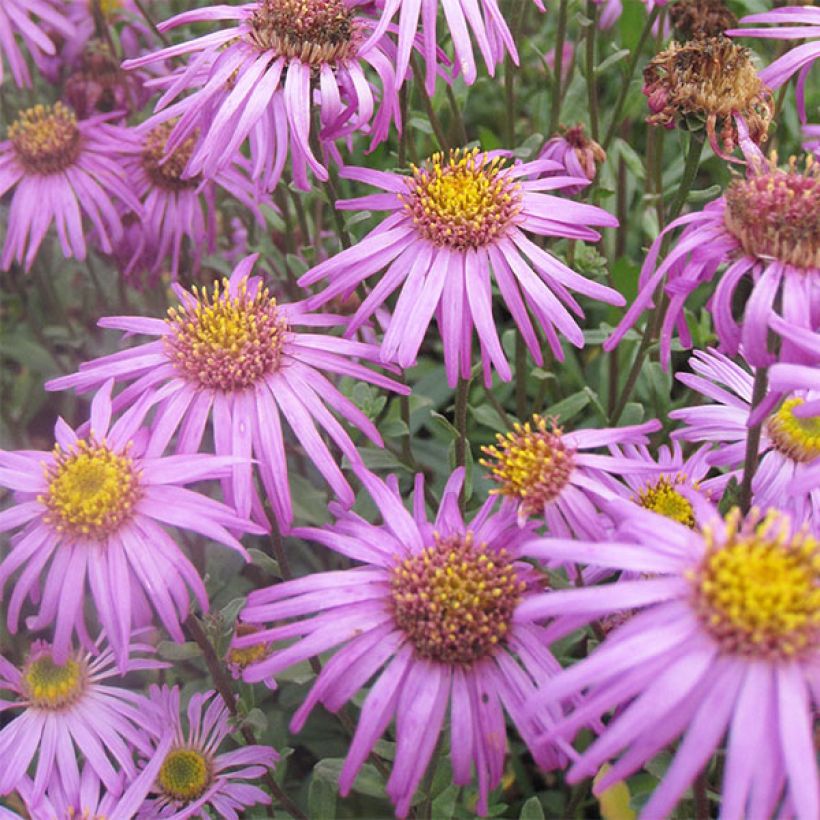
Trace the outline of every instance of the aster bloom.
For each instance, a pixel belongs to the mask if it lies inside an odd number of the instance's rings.
[[[548,172],[543,175],[547,177],[563,174],[593,181],[597,173],[597,166],[606,161],[606,154],[601,146],[586,135],[582,123],[569,128],[562,127],[559,134],[546,142],[539,154],[539,159],[553,160],[561,165],[561,172]],[[574,195],[583,190],[582,186],[567,186],[564,190],[569,195]]]
[[[590,621],[612,613],[637,611],[592,653],[544,684],[534,710],[584,692],[582,704],[555,729],[568,738],[584,724],[616,709],[615,716],[567,773],[571,783],[596,775],[603,763],[615,762],[592,789],[597,794],[630,775],[683,735],[670,765],[642,812],[644,818],[666,817],[726,737],[720,817],[819,816],[819,787],[812,727],[820,703],[820,542],[776,510],[742,519],[736,509],[723,521],[717,516],[702,532],[646,511],[631,518],[631,543],[545,539],[534,543],[533,552],[542,559],[579,561],[603,569],[636,572],[643,578],[581,589],[558,590],[521,604],[526,615],[544,618],[571,613]]]
[[[184,173],[196,141],[194,134],[167,157],[166,146],[174,123],[167,122],[143,131],[141,153],[128,159],[125,168],[132,185],[143,204],[141,238],[124,272],[127,277],[139,266],[148,265],[148,271],[153,277],[159,273],[165,260],[170,256],[170,274],[175,279],[178,275],[184,239],[188,240],[194,270],[198,270],[203,253],[213,253],[216,247],[217,228],[216,199],[218,188],[223,189],[252,213],[261,228],[266,224],[259,205],[274,207],[269,197],[261,196],[257,186],[249,178],[249,163],[241,154],[235,154],[232,165],[227,165],[204,180],[199,176],[190,177]]]
[[[811,364],[802,365],[786,363],[777,363],[768,369],[768,387],[774,393],[787,393],[798,390],[817,391],[818,398],[808,401],[794,408],[795,417],[804,417],[820,415],[820,333],[815,333],[802,329],[796,329],[786,325],[780,318],[774,318],[770,323],[771,330],[787,335],[791,341],[808,355]]]
[[[380,22],[370,41],[382,35],[398,11],[398,51],[396,59],[396,76],[401,79],[407,74],[411,52],[421,24],[422,53],[426,63],[425,87],[428,94],[434,94],[438,60],[437,44],[440,38],[436,31],[439,6],[443,9],[447,26],[452,39],[456,66],[468,85],[473,85],[477,76],[473,44],[474,40],[485,63],[490,76],[494,76],[496,66],[501,63],[507,54],[518,65],[518,53],[512,35],[496,0],[457,0],[450,2],[435,0],[416,0],[410,3],[399,0],[385,0]],[[534,0],[541,12],[545,10],[542,0]]]
[[[60,418],[55,427],[54,451],[0,451],[0,485],[14,491],[15,503],[0,514],[0,532],[23,528],[11,541],[11,547],[0,565],[0,593],[14,572],[21,570],[7,607],[8,631],[17,633],[21,610],[28,596],[40,607],[37,615],[27,620],[28,629],[39,630],[54,624],[54,658],[62,664],[69,655],[73,631],[87,644],[83,597],[87,583],[100,622],[123,670],[127,660],[128,641],[135,615],[154,610],[173,639],[184,641],[181,624],[189,613],[189,587],[204,611],[209,607],[203,579],[162,525],[193,531],[232,549],[249,561],[246,551],[230,531],[264,532],[224,504],[184,487],[192,482],[228,476],[238,458],[195,455],[162,458],[145,453],[145,435],[140,426],[152,397],[146,396],[112,425],[111,380],[96,393],[91,406],[90,429],[81,437]]]
[[[158,113],[148,122],[153,125],[181,114],[166,147],[171,152],[199,130],[200,134],[188,164],[188,175],[211,174],[225,165],[248,137],[253,174],[267,190],[276,187],[289,152],[295,184],[308,191],[308,167],[319,180],[327,180],[329,174],[311,145],[311,132],[330,151],[332,140],[358,130],[369,134],[374,145],[386,137],[391,121],[400,122],[395,74],[379,37],[363,44],[374,22],[356,13],[354,0],[257,0],[240,6],[215,6],[183,12],[160,25],[162,31],[187,24],[224,20],[233,26],[125,63],[126,69],[144,66],[187,54],[195,54],[187,68],[168,78],[168,88],[157,105]],[[367,66],[377,74],[381,88],[376,95],[365,73]],[[314,105],[318,111],[319,133],[311,122]],[[192,93],[169,106],[184,90]]]
[[[820,415],[799,415],[801,407],[820,398],[817,394],[801,389],[788,393],[778,408],[777,395],[770,393],[762,403],[767,409],[768,415],[763,423],[759,447],[760,461],[752,482],[752,500],[760,509],[775,507],[791,514],[797,526],[807,521],[815,531],[820,525],[820,486],[816,485],[799,494],[789,490],[790,483],[802,476],[815,466],[820,456]],[[712,400],[713,403],[673,410],[669,416],[682,422],[686,426],[672,433],[674,438],[697,442],[712,442],[719,445],[708,457],[710,464],[735,469],[743,464],[749,428],[754,379],[748,371],[711,348],[708,352],[698,351],[689,360],[694,374],[678,373],[677,378],[689,388]]]
[[[19,36],[28,52],[36,61],[41,59],[46,55],[53,55],[56,50],[54,42],[45,31],[50,28],[66,37],[74,34],[75,28],[54,0],[5,0],[0,7],[0,85],[4,78],[4,62],[8,62],[13,80],[18,87],[31,87],[31,76],[25,54],[14,37]]]
[[[738,120],[742,120],[748,130],[749,137],[756,145],[765,142],[774,111],[774,103],[770,89],[766,87],[758,76],[747,49],[722,36],[691,40],[681,44],[674,42],[652,59],[644,70],[644,93],[651,113],[647,120],[650,125],[661,125],[669,129],[677,126],[689,131],[704,132],[714,152],[725,159],[739,143]]]
[[[729,479],[729,473],[709,479],[705,478],[712,468],[708,458],[712,444],[704,444],[684,459],[680,442],[674,441],[669,445],[661,445],[655,458],[645,445],[611,445],[610,450],[614,456],[629,458],[645,464],[644,472],[624,472],[621,477],[623,483],[612,481],[612,487],[640,508],[646,509],[690,527],[701,526],[704,522],[698,518],[702,511],[710,509],[700,501],[715,500],[720,497]]]
[[[306,312],[303,303],[279,304],[258,277],[250,277],[256,254],[241,261],[229,278],[215,283],[212,291],[195,289],[190,293],[174,285],[179,304],[164,320],[139,317],[110,317],[100,321],[100,326],[161,338],[84,364],[78,373],[48,382],[47,389],[75,388],[82,391],[96,388],[110,379],[132,383],[115,398],[117,409],[150,395],[158,408],[146,454],[153,457],[161,453],[178,430],[177,451],[179,460],[199,451],[210,416],[217,456],[234,456],[231,477],[223,482],[225,497],[243,515],[266,521],[253,481],[252,457],[258,460],[259,473],[280,528],[289,528],[293,517],[283,430],[283,418],[310,459],[343,503],[352,504],[355,496],[316,427],[321,427],[352,462],[360,461],[355,446],[328,406],[380,446],[383,441],[373,424],[324,374],[353,377],[406,395],[409,388],[366,367],[355,359],[376,360],[378,347],[322,334],[293,331],[294,326],[321,328],[344,323],[340,317]]]
[[[777,8],[763,13],[748,15],[739,20],[743,24],[774,24],[774,28],[757,28],[733,29],[726,32],[729,36],[742,37],[752,37],[785,40],[808,40],[808,42],[798,45],[776,60],[760,72],[761,80],[773,89],[779,88],[797,73],[797,95],[798,107],[803,123],[806,119],[805,94],[805,85],[808,74],[813,64],[820,56],[820,9],[808,5]]]
[[[8,130],[8,139],[0,143],[0,196],[14,188],[9,211],[5,244],[0,262],[0,269],[7,270],[14,260],[29,269],[50,226],[54,223],[64,256],[83,260],[86,255],[83,216],[94,226],[103,250],[109,254],[122,233],[122,226],[116,203],[121,202],[139,212],[140,204],[127,184],[121,160],[136,148],[130,131],[107,123],[104,116],[78,122],[74,114],[59,102],[52,106],[38,105],[23,111]]]
[[[602,536],[609,525],[608,517],[601,512],[602,503],[618,498],[606,476],[643,475],[654,470],[644,462],[620,455],[602,455],[584,451],[617,444],[643,445],[648,443],[647,434],[660,430],[660,423],[654,420],[638,425],[619,428],[587,429],[564,432],[555,419],[546,419],[535,413],[531,422],[515,424],[513,430],[505,435],[497,434],[497,446],[482,447],[487,458],[480,462],[489,470],[489,478],[499,485],[490,493],[503,495],[516,501],[520,524],[532,516],[543,517],[550,532],[556,535],[594,538]],[[658,476],[662,468],[656,467],[653,472]]]
[[[673,221],[655,240],[645,260],[639,280],[639,293],[612,335],[604,342],[604,350],[611,351],[652,302],[654,294],[664,281],[669,299],[661,331],[661,358],[668,367],[674,330],[686,348],[692,343],[684,315],[685,301],[700,285],[712,281],[720,269],[724,267],[709,305],[722,351],[735,356],[742,342],[746,359],[755,366],[767,365],[774,359],[767,346],[769,321],[779,316],[792,327],[815,330],[820,322],[820,166],[809,156],[802,171],[793,158],[786,169],[777,168],[774,158],[767,163],[750,153],[749,176],[732,180],[725,194],[699,212],[687,214]],[[741,325],[732,313],[737,287],[745,276],[752,281],[752,292],[746,303]],[[785,332],[778,356],[780,361],[805,362],[805,355]],[[667,233],[682,228],[682,233],[660,266],[657,259]]]
[[[219,751],[228,735],[234,731],[227,708],[215,692],[197,693],[191,696],[187,709],[187,731],[183,726],[180,714],[180,689],[154,686],[150,688],[149,697],[162,716],[163,723],[173,735],[170,748],[159,748],[149,753],[147,767],[155,767],[156,758],[161,762],[151,793],[136,815],[141,818],[211,816],[204,810],[211,808],[220,817],[237,817],[247,808],[256,804],[270,804],[271,798],[262,790],[248,781],[258,780],[278,759],[278,754],[269,746],[247,745],[232,751]]]
[[[560,668],[546,647],[545,630],[517,617],[518,609],[544,582],[531,566],[523,561],[531,528],[519,528],[511,504],[496,510],[490,498],[469,523],[463,520],[457,504],[465,472],[459,468],[448,481],[434,522],[427,520],[421,475],[416,480],[412,514],[404,508],[397,483],[360,471],[360,477],[385,522],[377,526],[335,505],[336,524],[320,529],[307,528],[294,531],[358,562],[351,570],[319,573],[251,592],[240,618],[256,626],[288,620],[283,624],[235,639],[238,648],[295,638],[296,642],[245,668],[245,681],[256,682],[327,650],[342,647],[328,660],[290,724],[298,732],[317,702],[335,713],[376,675],[376,679],[362,705],[358,725],[339,779],[341,795],[347,795],[374,744],[395,718],[396,756],[386,790],[400,816],[405,816],[440,736],[449,704],[453,780],[458,785],[470,784],[475,766],[479,792],[477,812],[486,813],[488,792],[498,784],[503,772],[506,743],[505,710],[527,744],[561,712],[553,709],[524,721],[521,716],[538,680],[548,678]],[[533,750],[537,764],[548,769],[562,764],[563,754],[544,744]]]
[[[382,361],[396,361],[402,367],[412,366],[434,313],[441,330],[447,379],[451,386],[470,374],[473,325],[478,333],[486,382],[490,383],[492,366],[503,380],[511,379],[511,369],[502,349],[492,311],[491,270],[506,306],[519,328],[536,363],[542,363],[541,350],[526,307],[536,316],[557,359],[565,358],[556,330],[577,347],[583,347],[583,333],[569,312],[584,315],[568,288],[610,304],[624,304],[623,297],[612,289],[577,274],[529,239],[525,233],[597,241],[601,236],[589,226],[617,226],[617,220],[603,209],[541,193],[587,183],[588,179],[562,176],[528,180],[531,175],[560,170],[557,163],[544,159],[508,166],[499,154],[457,149],[446,157],[438,153],[408,176],[361,168],[345,168],[344,175],[382,189],[386,192],[338,202],[338,208],[391,211],[384,221],[353,246],[311,269],[298,282],[304,287],[328,278],[330,286],[307,303],[315,306],[352,292],[360,282],[377,272],[386,269],[354,316],[347,333],[353,333],[401,285],[401,292],[381,347]]]
[[[119,794],[123,785],[122,777],[136,777],[132,748],[147,754],[152,749],[146,729],[152,732],[159,713],[146,697],[107,682],[116,674],[114,652],[99,639],[91,652],[71,650],[59,659],[53,646],[43,641],[34,641],[26,660],[20,670],[0,654],[0,690],[12,695],[0,700],[0,711],[23,710],[0,730],[0,759],[4,760],[0,774],[0,794],[7,794],[20,787],[33,760],[37,758],[34,778],[26,790],[31,804],[37,804],[47,788],[61,789],[65,794],[76,794],[81,786],[76,753],[82,753],[87,765],[110,791]],[[167,665],[150,657],[152,647],[138,643],[125,646],[128,661],[122,672],[163,667]]]

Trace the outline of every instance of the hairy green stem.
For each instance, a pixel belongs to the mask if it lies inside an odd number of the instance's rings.
[[[553,72],[553,83],[549,130],[550,137],[558,130],[560,122],[560,114],[562,99],[562,83],[563,53],[566,36],[567,24],[568,0],[560,0],[555,44]]]
[[[741,511],[744,515],[748,513],[751,506],[752,490],[752,482],[759,463],[759,448],[762,431],[763,418],[758,423],[748,430],[742,477],[738,500]],[[756,369],[755,374],[751,404],[752,412],[765,399],[768,385],[768,367],[761,367]]]
[[[596,142],[599,137],[599,119],[597,86],[595,74],[595,52],[598,12],[598,6],[594,0],[587,0],[586,15],[590,20],[586,34],[585,53],[585,63],[591,138]]]

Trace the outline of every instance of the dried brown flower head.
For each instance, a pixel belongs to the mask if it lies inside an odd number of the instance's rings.
[[[647,119],[647,123],[672,128],[677,126],[693,132],[705,130],[714,151],[722,155],[730,153],[737,144],[738,134],[734,116],[739,115],[745,120],[752,140],[757,144],[765,143],[774,110],[774,103],[771,90],[761,82],[749,55],[749,50],[723,36],[695,40],[682,44],[674,42],[652,59],[644,71],[644,88],[651,114]]]
[[[735,27],[737,23],[737,19],[722,0],[679,0],[669,7],[669,12],[674,29],[685,41],[699,37],[712,37],[720,35],[726,30]]]

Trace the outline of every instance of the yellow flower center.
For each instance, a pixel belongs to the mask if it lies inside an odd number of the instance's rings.
[[[112,452],[103,442],[81,440],[66,452],[58,444],[53,451],[54,464],[46,468],[48,491],[37,499],[48,508],[44,520],[60,531],[66,531],[74,535],[101,540],[115,531],[132,516],[133,509],[141,494],[138,474],[130,457]]]
[[[214,282],[213,291],[193,289],[196,305],[190,310],[183,305],[169,309],[167,322],[174,332],[164,338],[169,354],[180,373],[200,386],[228,391],[246,388],[278,369],[287,326],[267,288],[259,287],[254,296],[249,296],[246,278],[241,284],[236,296],[230,296],[228,280],[223,278],[222,283]]]
[[[815,269],[820,267],[820,164],[810,155],[806,158],[805,172],[799,172],[795,158],[790,159],[788,170],[778,169],[773,155],[767,172],[744,178],[735,179],[726,191],[724,221],[727,228],[738,240],[747,254],[756,258],[776,259],[802,269]]]
[[[469,665],[496,651],[507,635],[512,616],[527,583],[520,580],[507,550],[493,550],[485,544],[475,544],[472,532],[443,538],[434,534],[434,544],[416,555],[401,561],[392,570],[392,606],[396,623],[405,633],[419,656],[444,663]]]
[[[354,57],[363,38],[352,7],[341,0],[262,0],[251,18],[251,41],[262,50],[272,50],[276,55],[291,59],[297,59],[318,68],[321,64],[332,64]]]
[[[34,706],[41,709],[58,710],[70,705],[77,700],[84,690],[86,682],[86,670],[83,662],[70,658],[64,665],[56,665],[49,650],[39,653],[27,663],[22,672],[23,691]]]
[[[205,792],[211,780],[211,768],[210,761],[200,752],[191,748],[179,748],[171,751],[165,757],[158,776],[158,781],[161,791],[167,796],[175,800],[190,802],[197,799]]]
[[[66,106],[59,102],[52,106],[37,105],[21,112],[18,118],[8,129],[8,136],[23,167],[31,173],[45,175],[58,173],[73,164],[79,154],[81,146],[81,136],[75,116]]]
[[[639,492],[634,500],[641,506],[691,528],[695,526],[694,511],[691,502],[676,489],[674,485],[683,483],[686,479],[682,476],[676,476],[671,480],[664,475],[657,482],[648,485]]]
[[[99,0],[99,5],[101,12],[107,18],[112,16],[123,9],[123,5],[122,0]]]
[[[198,137],[198,130],[184,141],[171,156],[165,159],[167,142],[176,121],[169,121],[154,127],[145,138],[142,156],[143,167],[155,186],[171,191],[177,191],[197,187],[201,180],[201,176],[182,178],[192,154]]]
[[[541,513],[545,505],[557,498],[569,481],[574,465],[574,451],[562,441],[562,429],[556,426],[554,420],[547,420],[536,413],[531,421],[523,425],[516,423],[513,430],[505,435],[497,434],[497,446],[483,447],[482,451],[492,459],[479,462],[490,470],[490,478],[500,485],[491,492],[516,498],[521,502],[522,512],[527,515]]]
[[[241,648],[231,647],[227,654],[226,661],[229,667],[237,671],[241,670],[252,664],[260,661],[267,657],[271,653],[272,649],[271,645],[266,643],[261,643],[252,646]],[[260,629],[250,624],[238,624],[235,631],[235,636],[239,637],[257,633]]]
[[[503,235],[521,209],[520,186],[510,178],[504,160],[498,157],[491,159],[476,148],[469,150],[453,149],[447,158],[438,152],[421,168],[413,166],[413,176],[407,180],[408,192],[401,196],[406,211],[410,214],[417,229],[424,238],[439,246],[446,246],[461,250],[488,245]]]
[[[793,410],[805,402],[802,398],[794,397],[784,401],[779,410],[767,420],[767,433],[777,450],[796,462],[808,462],[820,457],[820,416],[797,417]]]
[[[695,607],[705,627],[726,652],[752,657],[791,659],[816,650],[820,644],[820,541],[803,531],[788,536],[788,520],[772,510],[761,523],[754,516],[742,527],[738,527],[739,515],[736,510],[727,517],[725,544],[718,543],[709,529],[705,529],[707,551],[698,570],[692,574]]]

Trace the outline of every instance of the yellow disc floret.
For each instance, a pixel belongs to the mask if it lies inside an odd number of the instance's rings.
[[[475,542],[472,532],[443,538],[435,533],[434,544],[418,554],[402,560],[392,570],[392,605],[396,623],[406,634],[419,656],[435,661],[468,665],[494,652],[507,635],[514,610],[526,588],[526,582],[520,578],[506,549],[497,550]]]
[[[470,150],[451,150],[448,157],[436,152],[423,167],[413,167],[413,176],[408,181],[408,192],[400,197],[420,234],[434,244],[464,250],[485,246],[504,235],[521,208],[520,186],[511,179],[503,158],[491,157],[475,148]]]
[[[708,547],[699,568],[692,575],[695,607],[706,629],[726,652],[752,657],[791,659],[820,649],[820,542],[805,531],[792,532],[788,518],[773,510],[762,520],[754,513],[741,525],[739,512],[735,510],[727,516],[724,536],[718,539],[710,528],[703,529]]]
[[[50,710],[59,710],[72,704],[83,693],[86,683],[86,669],[83,662],[71,657],[62,665],[55,664],[50,649],[38,649],[31,656],[22,670],[22,689],[35,708]]]
[[[563,442],[561,428],[557,427],[554,420],[548,420],[536,414],[531,423],[515,424],[512,432],[497,435],[498,446],[482,447],[483,452],[491,458],[480,463],[490,469],[490,478],[500,485],[492,491],[520,500],[522,513],[526,515],[541,513],[545,505],[557,498],[568,482],[574,466],[574,450]]]
[[[198,750],[187,747],[182,747],[170,751],[165,757],[158,776],[159,787],[166,796],[176,800],[188,802],[195,800],[203,794],[210,783],[212,777],[210,761]]]
[[[54,105],[37,105],[21,112],[18,118],[8,129],[8,136],[23,167],[29,172],[44,175],[59,173],[75,162],[81,148],[81,136],[75,115],[62,103],[58,102]]]
[[[167,322],[174,332],[164,338],[172,359],[179,372],[200,386],[228,391],[248,388],[278,368],[287,327],[286,320],[280,315],[276,301],[265,287],[258,287],[253,294],[249,293],[248,280],[244,279],[232,296],[228,279],[214,283],[212,292],[193,288],[194,304],[169,309]]]
[[[166,145],[177,121],[169,121],[155,126],[145,137],[142,154],[142,165],[147,175],[157,187],[173,192],[197,187],[201,181],[201,176],[184,177],[184,173],[193,152],[199,134],[198,129],[177,147],[170,157],[166,157]]]
[[[695,526],[694,510],[690,501],[674,487],[686,481],[685,476],[679,475],[672,478],[664,476],[654,483],[649,484],[637,493],[634,499],[639,505],[691,528]]]
[[[141,493],[138,473],[129,455],[114,453],[104,442],[99,443],[92,439],[79,441],[68,450],[63,450],[58,444],[53,451],[54,463],[46,467],[47,491],[37,499],[48,508],[43,519],[59,531],[100,541],[115,531],[130,518]]]
[[[795,415],[794,410],[805,402],[801,397],[792,397],[783,402],[778,411],[769,418],[766,427],[768,436],[777,450],[796,462],[808,462],[820,457],[820,416],[799,417]]]

